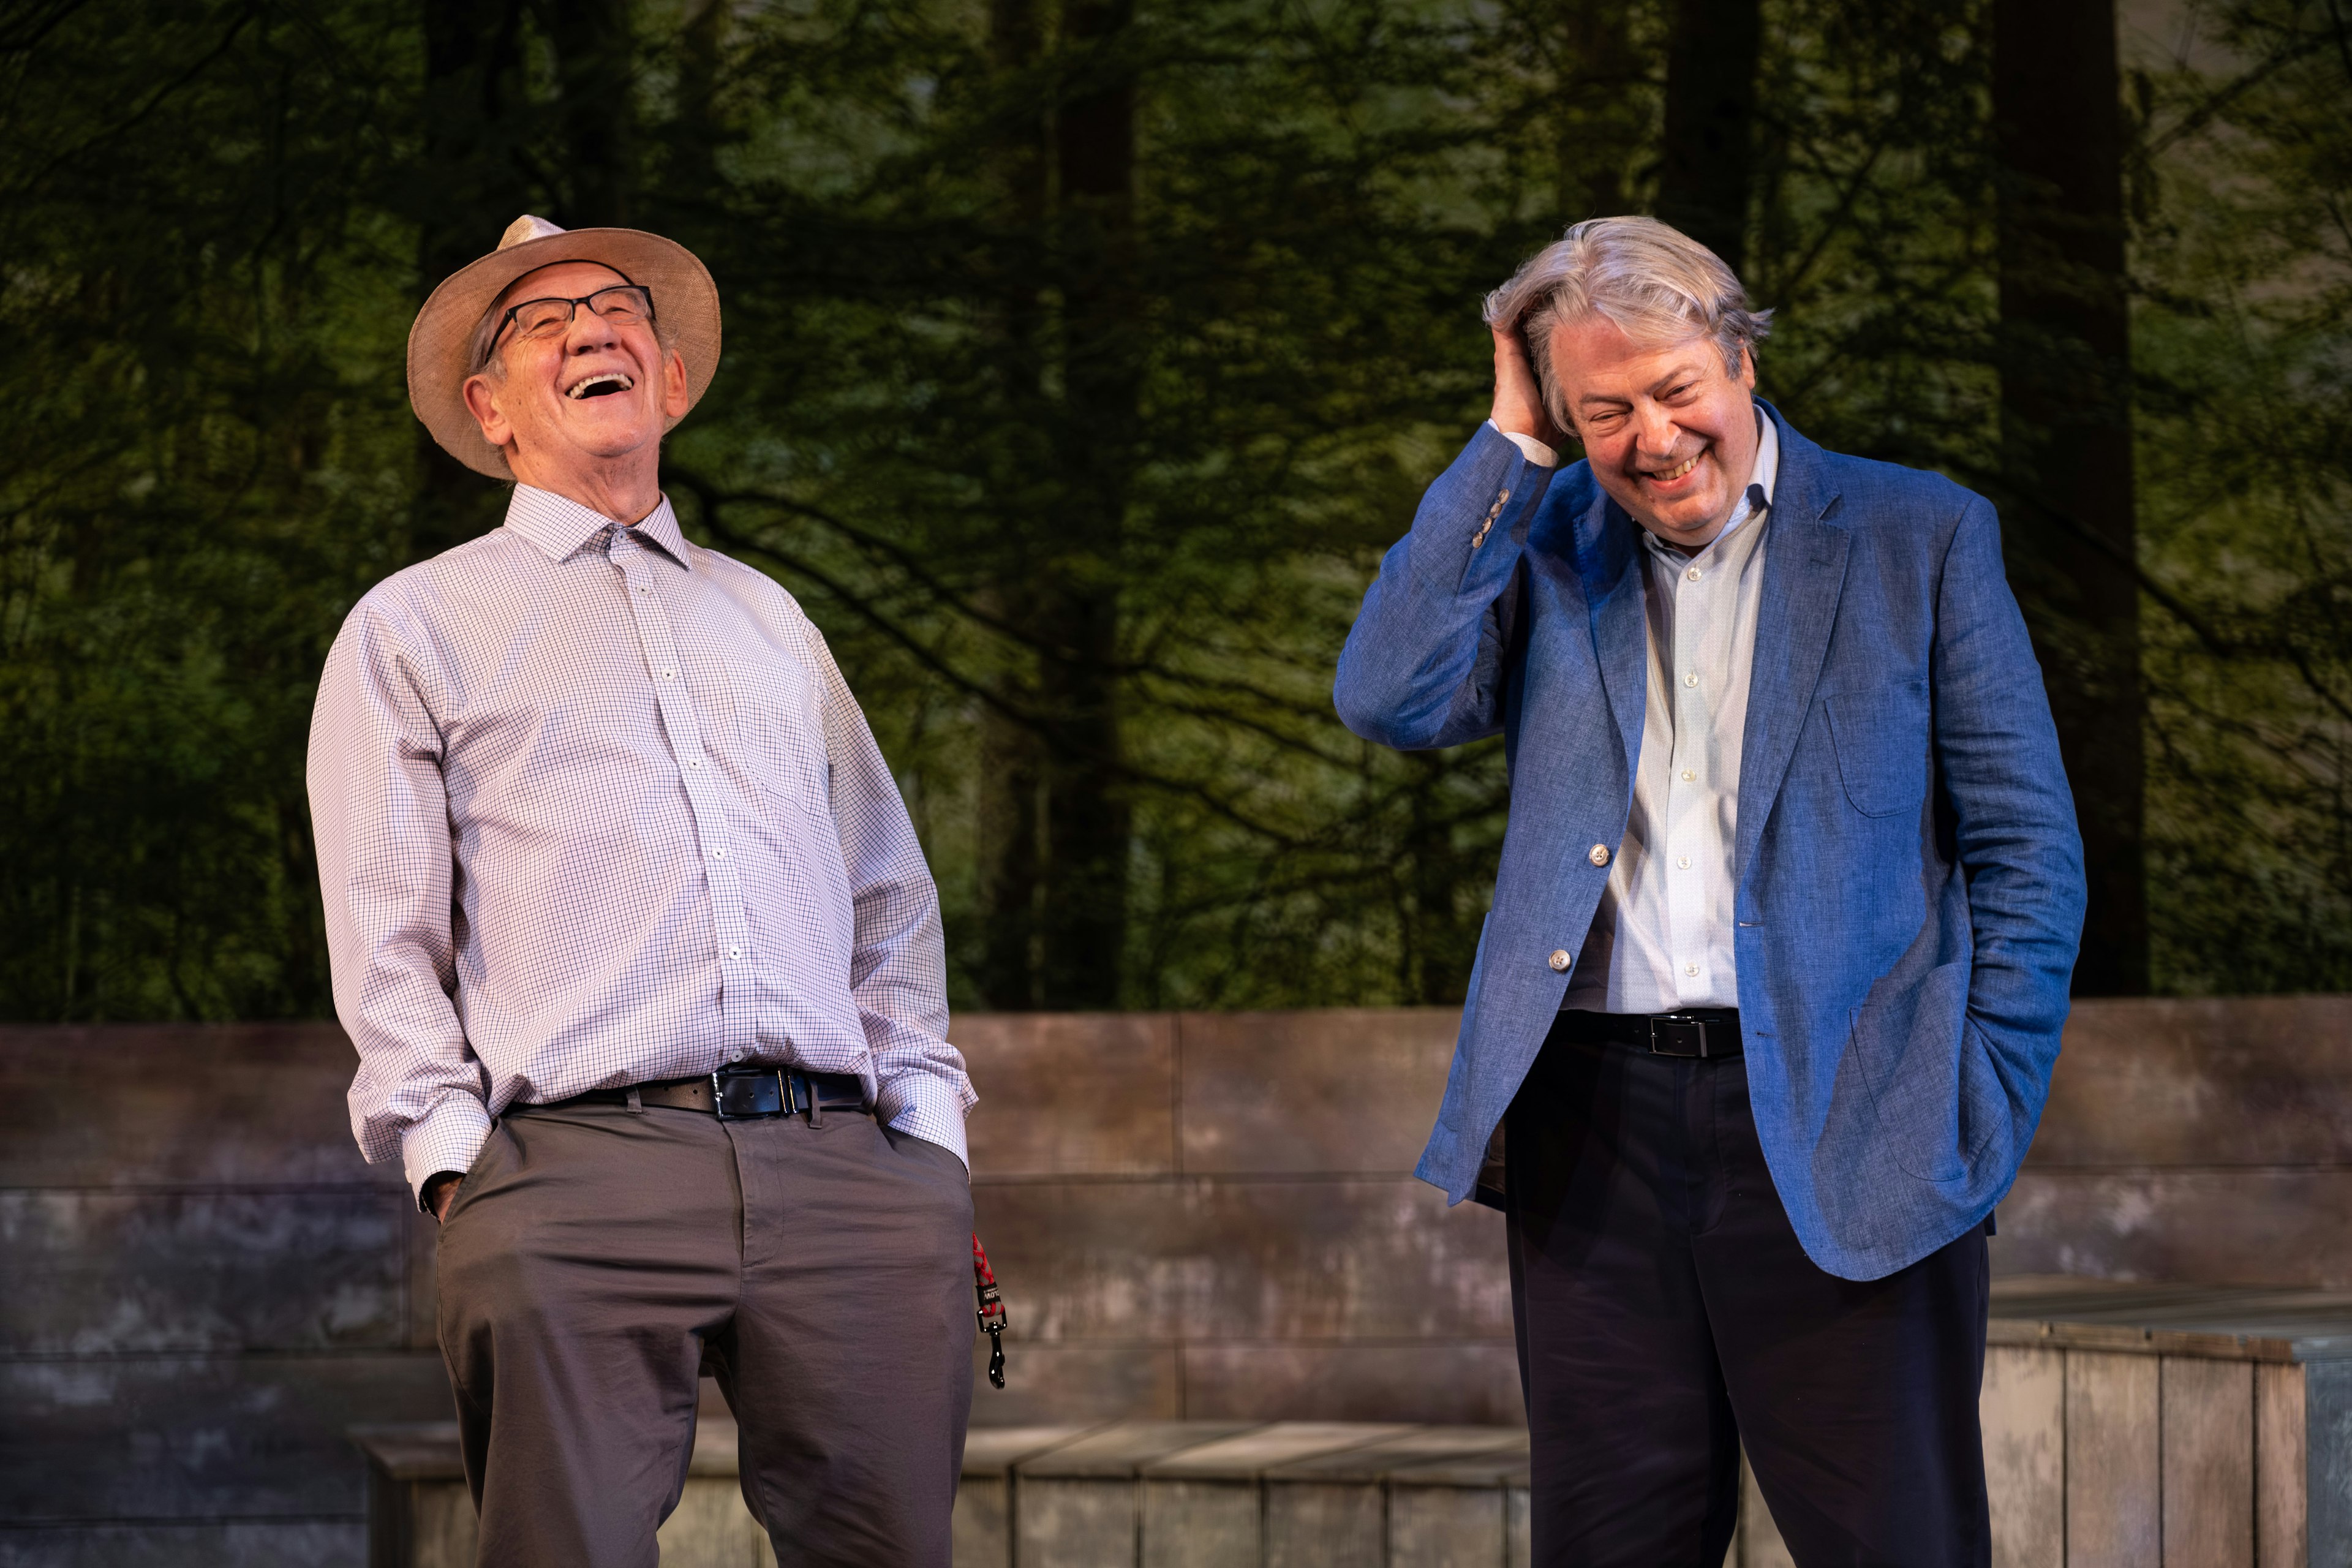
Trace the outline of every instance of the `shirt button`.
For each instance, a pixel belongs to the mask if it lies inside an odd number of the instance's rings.
[[[1698,683],[1698,677],[1693,673],[1685,675],[1685,687],[1696,687]]]
[[[643,585],[638,585],[635,591],[640,595],[645,595],[649,593],[649,588]]]
[[[701,760],[698,758],[688,759],[687,766],[690,769],[699,770],[702,765]]]
[[[1589,861],[1595,867],[1605,867],[1610,863],[1611,852],[1605,845],[1595,843],[1588,853]]]
[[[1700,580],[1702,574],[1700,568],[1694,566],[1689,568],[1686,574],[1687,580],[1695,582]]]
[[[661,672],[662,678],[666,679],[675,679],[677,671],[673,668],[664,668]]]
[[[1685,965],[1685,974],[1696,978],[1699,972],[1699,966],[1694,963]]]
[[[713,850],[714,858],[722,859],[727,858],[728,850],[722,847]]]
[[[1555,950],[1549,956],[1548,962],[1550,969],[1557,973],[1566,973],[1570,968],[1572,962],[1572,954],[1566,950]]]
[[[740,955],[740,946],[730,944],[727,950],[727,956],[731,959],[739,959]]]
[[[1682,772],[1681,776],[1684,781],[1688,782],[1695,780],[1696,775],[1694,771],[1686,769]]]
[[[1688,869],[1692,864],[1689,857],[1679,857],[1678,863],[1679,868]]]

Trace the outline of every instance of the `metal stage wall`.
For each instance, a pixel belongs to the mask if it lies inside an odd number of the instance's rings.
[[[342,1102],[352,1058],[334,1026],[0,1029],[0,1565],[362,1563],[363,1467],[343,1434],[354,1423],[444,1419],[449,1401],[432,1336],[432,1236],[393,1171],[359,1163]],[[1013,1310],[1011,1391],[978,1390],[975,1418],[998,1425],[1129,1416],[1508,1423],[1518,1417],[1499,1218],[1470,1205],[1452,1210],[1408,1174],[1437,1101],[1455,1026],[1450,1009],[1237,1015],[967,1016],[954,1028],[984,1100],[971,1124],[981,1226]],[[2352,997],[2080,1003],[2041,1138],[2000,1217],[1998,1269],[2201,1283],[2352,1286]]]

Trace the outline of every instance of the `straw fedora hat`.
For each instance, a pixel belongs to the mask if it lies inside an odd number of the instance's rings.
[[[606,226],[568,231],[532,215],[523,215],[507,227],[496,249],[453,274],[436,289],[416,316],[407,344],[407,378],[413,410],[441,447],[474,470],[498,479],[514,479],[502,450],[488,443],[461,396],[476,332],[485,312],[509,286],[529,271],[564,261],[589,261],[610,268],[649,289],[661,335],[683,357],[689,409],[702,398],[719,362],[721,341],[719,301],[714,282],[698,258],[671,240],[639,230]]]

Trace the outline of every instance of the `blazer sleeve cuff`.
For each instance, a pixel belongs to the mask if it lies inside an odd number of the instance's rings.
[[[488,1138],[492,1121],[482,1101],[468,1093],[454,1092],[445,1095],[427,1115],[406,1128],[402,1134],[402,1155],[405,1177],[422,1209],[424,1184],[439,1172],[467,1173]]]

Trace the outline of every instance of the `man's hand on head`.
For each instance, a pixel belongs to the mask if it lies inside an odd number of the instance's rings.
[[[424,1184],[423,1194],[426,1207],[438,1223],[446,1219],[446,1214],[462,1180],[462,1173],[445,1171],[435,1174]]]
[[[1528,437],[1556,449],[1565,444],[1565,436],[1546,409],[1524,338],[1515,327],[1492,329],[1495,349],[1495,396],[1490,416],[1499,431]]]

